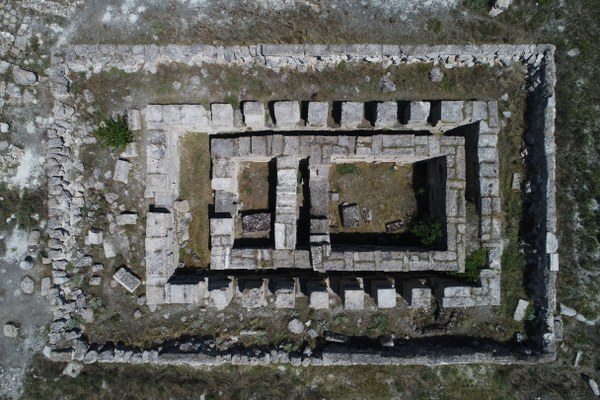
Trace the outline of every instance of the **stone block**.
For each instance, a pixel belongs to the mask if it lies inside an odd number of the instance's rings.
[[[275,293],[275,308],[295,308],[295,284],[294,280],[290,279],[276,281],[274,285],[275,287],[274,291]]]
[[[427,308],[431,307],[432,301],[432,293],[431,288],[425,287],[421,282],[417,281],[405,281],[402,285],[402,292],[410,307],[414,309]],[[444,296],[448,295],[445,291]]]
[[[326,127],[328,119],[329,111],[329,104],[326,102],[309,102],[308,107],[307,125],[313,127]]]
[[[102,230],[94,229],[90,229],[84,242],[88,245],[99,245],[103,243],[103,232]]]
[[[76,378],[83,370],[83,365],[78,362],[72,361],[67,364],[67,365],[63,371],[63,374],[73,378]]]
[[[234,222],[233,218],[210,218],[210,232],[211,236],[226,235],[232,235],[234,231]]]
[[[247,308],[257,308],[266,305],[264,284],[263,280],[248,280],[244,282],[243,289],[241,295],[241,303],[242,307]]]
[[[205,294],[205,282],[202,280],[196,283],[167,283],[165,286],[165,302],[172,304],[198,304]]]
[[[139,110],[133,109],[129,110],[128,109],[127,118],[127,124],[130,130],[132,131],[136,131],[141,130],[141,119]]]
[[[275,102],[273,106],[275,121],[276,126],[280,128],[290,128],[297,127],[300,122],[300,104],[296,101],[281,101],[279,102]]]
[[[222,128],[233,128],[234,124],[233,115],[233,108],[231,104],[221,103],[214,103],[210,105],[211,109],[211,119],[213,127]]]
[[[317,309],[329,309],[329,295],[327,286],[322,282],[310,282],[307,284],[307,288],[309,295],[309,304],[310,308]]]
[[[519,299],[517,306],[514,313],[513,319],[516,321],[521,321],[525,318],[526,311],[529,305],[529,302],[525,300],[521,299]]]
[[[228,306],[231,301],[233,297],[233,290],[231,281],[227,278],[222,279],[214,278],[209,278],[208,286],[209,294],[210,305],[218,310],[221,310]]]
[[[265,112],[264,105],[259,102],[244,102],[242,108],[244,118],[244,122],[246,126],[254,130],[261,129],[265,127]]]
[[[390,282],[386,281],[379,282],[373,282],[373,289],[374,297],[378,307],[383,309],[388,308],[392,308],[396,306],[397,302],[397,296],[396,289],[392,286]]]
[[[363,120],[364,110],[364,103],[356,102],[343,102],[341,109],[341,116],[340,123],[342,127],[347,128],[357,128],[361,124]]]
[[[431,109],[431,104],[428,102],[411,102],[409,112],[408,124],[426,123],[429,118]]]
[[[133,225],[137,224],[137,220],[138,216],[137,213],[122,213],[118,215],[117,215],[116,219],[117,225]]]
[[[398,104],[395,102],[384,102],[382,103],[377,103],[376,107],[375,118],[375,126],[381,128],[385,128],[394,127],[398,122]]]
[[[113,180],[127,184],[128,180],[129,173],[131,169],[131,164],[128,160],[118,159],[115,165],[115,169],[113,175]]]
[[[132,273],[127,267],[122,267],[117,270],[113,276],[113,278],[127,290],[132,293],[138,288],[142,281]]]
[[[363,289],[355,282],[345,284],[343,288],[343,294],[344,308],[348,310],[360,310],[364,309],[364,300],[365,294]]]
[[[451,123],[455,123],[460,122],[464,120],[464,115],[463,111],[464,103],[463,101],[441,101],[441,111],[440,116],[441,122]]]

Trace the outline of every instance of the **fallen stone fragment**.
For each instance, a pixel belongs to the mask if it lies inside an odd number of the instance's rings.
[[[112,258],[116,256],[116,252],[115,247],[112,241],[104,239],[103,243],[103,247],[104,253],[106,258]]]
[[[102,280],[101,276],[92,276],[89,282],[90,286],[98,286],[101,284],[101,280]]]
[[[135,142],[132,142],[127,144],[125,150],[121,153],[119,157],[122,158],[127,159],[134,158],[138,157],[138,153],[137,146]]]
[[[572,317],[576,315],[577,315],[577,311],[574,309],[570,307],[563,305],[565,304],[560,304],[560,313],[563,315]]]
[[[133,317],[135,319],[140,319],[142,316],[142,314],[140,310],[138,309],[134,312]]]
[[[513,173],[511,187],[514,190],[520,190],[521,186],[521,175],[518,173]]]
[[[63,371],[63,374],[69,376],[73,378],[77,377],[82,371],[83,369],[83,365],[77,362],[72,361],[68,363],[66,367]]]
[[[20,269],[23,270],[31,270],[33,266],[33,260],[31,256],[27,256],[19,265]]]
[[[32,278],[28,277],[30,276],[26,276],[21,280],[20,287],[24,294],[33,294],[35,290],[35,283]]]
[[[430,81],[435,83],[440,82],[441,82],[444,76],[444,75],[440,68],[436,67],[435,67],[431,69],[429,73],[429,77]]]
[[[128,182],[128,177],[131,167],[131,163],[126,160],[120,159],[116,162],[113,176],[113,180],[127,184]]]
[[[590,378],[588,382],[588,384],[595,396],[600,396],[600,389],[596,381]]]
[[[138,216],[137,213],[121,213],[123,214],[119,214],[116,218],[117,225],[133,225],[137,224],[137,220]]]
[[[512,2],[512,0],[496,0],[492,9],[490,10],[489,15],[493,17],[494,17],[500,14],[508,9]]]
[[[12,322],[7,322],[9,323],[5,324],[3,330],[4,336],[8,337],[13,338],[17,337],[19,333],[19,328],[16,324]]]
[[[304,325],[301,320],[295,318],[291,320],[290,320],[288,324],[288,330],[292,333],[297,335],[302,333],[304,330]]]
[[[125,289],[132,293],[138,288],[142,281],[137,277],[125,267],[121,267],[121,268],[117,270],[113,277],[116,281],[122,285]]]
[[[13,75],[13,79],[16,84],[21,85],[31,85],[37,82],[37,75],[33,72],[22,68],[18,66],[14,66],[12,71]]]
[[[529,306],[529,302],[525,300],[521,299],[519,299],[518,304],[515,310],[514,315],[513,317],[515,321],[521,321],[524,319],[527,308]]]
[[[4,122],[0,122],[0,133],[8,133],[10,128],[9,124]]]
[[[579,350],[578,350],[576,354],[576,356],[574,362],[574,367],[580,367],[583,356],[583,351]]]
[[[43,296],[47,296],[50,290],[52,285],[51,279],[50,277],[46,277],[41,280],[41,287],[40,294]]]
[[[91,229],[90,231],[89,229],[85,242],[88,245],[99,245],[103,243],[103,231],[101,230],[95,229]]]

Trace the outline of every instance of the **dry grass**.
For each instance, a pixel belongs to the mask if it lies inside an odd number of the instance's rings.
[[[269,164],[265,162],[246,162],[241,164],[238,178],[239,198],[240,203],[243,203],[243,211],[264,210],[269,209]]]
[[[182,198],[188,200],[193,217],[189,229],[190,238],[189,245],[192,251],[192,256],[184,255],[182,261],[188,265],[206,267],[210,261],[209,238],[209,208],[212,203],[212,193],[210,179],[210,154],[208,134],[200,133],[191,133],[180,139],[180,193]]]
[[[417,204],[412,182],[413,168],[411,164],[403,165],[392,163],[355,163],[355,164],[336,164],[330,170],[330,189],[339,193],[339,201],[330,201],[329,205],[330,221],[337,226],[338,232],[386,232],[386,223],[402,219],[408,227],[411,218],[416,214]],[[358,204],[362,210],[369,208],[373,213],[373,222],[365,223],[363,218],[361,225],[356,228],[344,228],[341,222],[340,205],[345,202]],[[351,170],[342,168],[346,165],[355,166]]]

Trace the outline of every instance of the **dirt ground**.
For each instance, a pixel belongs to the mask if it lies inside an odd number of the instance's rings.
[[[413,185],[413,164],[377,163],[357,163],[353,164],[337,164],[331,168],[330,177],[330,190],[339,194],[339,199],[335,201],[330,201],[330,224],[336,226],[335,231],[343,233],[370,232],[377,233],[386,232],[386,224],[395,221],[403,221],[405,228],[400,231],[406,230],[417,211],[417,201]],[[341,220],[340,207],[343,203],[357,203],[361,209],[361,213],[368,209],[372,210],[372,222],[367,223],[362,214],[360,227],[354,228],[344,227]]]

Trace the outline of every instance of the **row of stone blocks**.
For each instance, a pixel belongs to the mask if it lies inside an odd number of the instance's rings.
[[[296,297],[307,295],[309,302],[309,307],[315,309],[328,309],[336,293],[330,285],[330,279],[319,279],[281,278],[268,280],[259,278],[239,279],[237,286],[232,278],[224,277],[216,277],[202,278],[193,283],[176,283],[170,282],[165,285],[165,296],[154,304],[166,303],[175,304],[196,304],[204,302],[210,307],[218,309],[223,309],[228,306],[234,297],[238,298],[242,307],[249,308],[267,307],[269,300],[275,308],[296,308]],[[428,308],[432,306],[432,290],[418,280],[409,280],[400,282],[398,287],[393,279],[379,278],[370,282],[370,287],[365,289],[365,281],[361,278],[346,278],[339,281],[339,293],[345,309],[352,310],[364,309],[366,296],[370,295],[378,308],[393,308],[397,306],[398,296],[398,289],[412,308]]]
[[[165,125],[198,131],[217,132],[237,131],[247,129],[255,130],[270,129],[326,129],[338,127],[345,129],[367,128],[373,125],[377,128],[390,128],[397,127],[423,129],[439,122],[443,124],[461,124],[470,119],[472,102],[455,101],[427,102],[418,101],[408,102],[395,101],[366,103],[358,102],[308,102],[305,116],[301,116],[301,103],[297,101],[275,101],[270,108],[261,102],[247,101],[242,103],[241,110],[235,110],[230,103],[213,103],[210,107],[210,113],[201,105],[150,105],[146,107],[145,114],[148,129],[162,129]],[[272,114],[267,111],[272,108]]]

